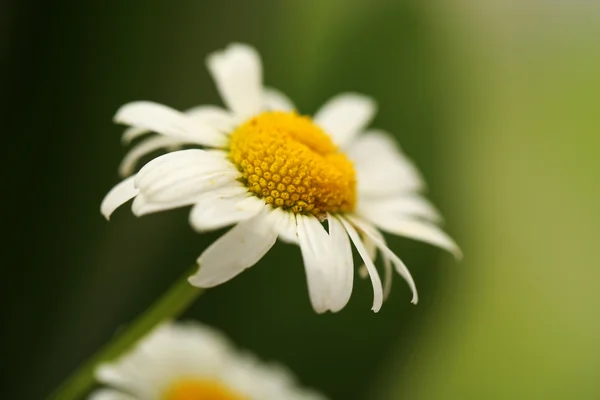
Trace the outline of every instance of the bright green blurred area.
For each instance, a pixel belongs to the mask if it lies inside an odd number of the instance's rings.
[[[220,104],[204,63],[204,56],[234,40],[256,45],[263,58],[266,83],[290,94],[303,113],[311,113],[331,95],[350,90],[372,95],[381,106],[373,126],[391,131],[427,177],[430,197],[447,217],[445,227],[464,249],[465,261],[457,263],[439,250],[407,240],[390,238],[389,243],[414,273],[422,301],[412,307],[408,287],[396,276],[392,295],[378,315],[370,312],[371,283],[357,279],[351,303],[339,314],[316,316],[310,306],[298,248],[280,243],[258,265],[223,286],[208,291],[186,315],[219,327],[241,346],[264,358],[288,365],[304,384],[317,388],[334,399],[600,399],[600,295],[597,244],[600,238],[599,96],[600,90],[600,8],[587,1],[462,2],[432,3],[377,1],[226,2],[90,1],[36,2],[32,0],[5,5],[2,50],[7,101],[7,199],[12,200],[5,223],[8,254],[3,269],[9,308],[5,320],[4,360],[7,399],[39,399],[49,393],[62,379],[164,291],[221,232],[198,236],[187,225],[187,209],[136,218],[124,207],[107,223],[99,214],[99,204],[106,191],[118,181],[117,166],[125,151],[118,139],[123,128],[112,125],[111,116],[121,104],[134,100],[152,100],[182,109],[198,104]]]

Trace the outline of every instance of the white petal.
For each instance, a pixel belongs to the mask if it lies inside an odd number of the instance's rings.
[[[209,105],[201,105],[189,109],[183,112],[183,113],[191,118],[194,122],[211,127],[219,131],[227,133],[235,128],[235,120],[231,114],[226,110],[220,107]],[[122,140],[123,144],[128,144],[135,139],[145,134],[150,132],[147,128],[131,127],[126,129],[122,136]],[[219,137],[219,142],[224,138]]]
[[[156,158],[151,161],[142,168],[137,175],[136,183],[142,183],[147,180],[152,180],[160,177],[168,169],[174,167],[184,167],[188,165],[197,166],[208,169],[225,167],[233,165],[226,158],[224,154],[215,152],[198,149],[188,149],[169,153]]]
[[[276,89],[272,88],[264,88],[264,108],[268,110],[281,111],[292,111],[296,109],[292,101],[282,92]]]
[[[142,194],[138,194],[132,204],[132,210],[133,214],[139,217],[144,215],[178,208],[191,205],[196,203],[196,198],[193,196],[186,197],[168,202],[154,202],[150,201]]]
[[[395,140],[387,134],[380,131],[369,131],[357,139],[348,150],[348,155],[355,165],[358,185],[358,192],[361,197],[380,197],[421,190],[424,186],[423,180],[413,163],[402,153]]]
[[[352,293],[354,273],[352,251],[350,241],[347,233],[343,226],[338,219],[328,214],[329,233],[331,249],[333,253],[333,262],[332,267],[334,267],[331,279],[331,291],[329,305],[332,312],[336,312],[342,309],[348,302]]]
[[[434,222],[440,222],[442,218],[439,212],[429,201],[419,194],[413,193],[406,193],[400,195],[376,198],[368,197],[359,200],[359,204],[360,214],[377,213],[383,215],[387,214],[398,217],[402,216],[406,218],[422,218]]]
[[[121,138],[121,140],[124,145],[128,145],[133,140],[150,132],[149,130],[145,128],[135,127],[128,127],[124,132]]]
[[[200,145],[214,147],[221,147],[227,145],[227,140],[225,136],[214,128],[197,122],[185,114],[164,105],[156,103],[144,101],[139,101],[126,104],[119,109],[114,118],[115,122],[125,124],[155,132],[187,142],[195,143]],[[128,138],[133,135],[129,134]]]
[[[228,160],[216,154],[198,149],[189,149],[169,153],[154,159],[145,165],[136,176],[135,184],[149,202],[176,202],[191,198],[202,193],[230,184],[240,176],[240,172]]]
[[[381,280],[373,262],[369,256],[357,232],[351,224],[343,218],[339,218],[364,262],[371,278],[374,295],[374,299],[372,309],[375,313],[379,311],[383,302],[383,292]]]
[[[392,266],[391,261],[388,256],[384,253],[382,257],[384,265],[383,296],[384,300],[386,300],[391,292],[392,276]],[[375,263],[375,256],[377,253],[377,246],[375,242],[367,235],[364,232],[361,236],[366,247],[368,251],[370,251],[369,255],[372,257]],[[374,227],[371,231],[373,235],[379,239],[383,244],[387,246],[384,236],[376,229]]]
[[[212,127],[222,132],[230,132],[235,128],[236,124],[235,118],[226,110],[220,107],[209,105],[202,105],[186,110],[185,114],[198,123]]]
[[[437,226],[431,223],[404,216],[397,216],[382,213],[371,210],[369,213],[363,216],[383,230],[393,234],[428,243],[446,250],[450,252],[458,259],[462,259],[462,253],[455,241],[445,233]]]
[[[297,231],[299,243],[307,277],[308,290],[312,306],[317,313],[323,313],[329,309],[329,301],[331,285],[331,271],[332,265],[331,252],[328,247],[330,240],[326,231],[319,221],[314,217],[297,214]]]
[[[365,247],[366,252],[375,264],[377,257],[377,248],[375,244],[370,240],[368,236],[361,234],[361,238]],[[359,269],[359,273],[362,278],[368,278],[368,272],[363,263]]]
[[[86,400],[136,400],[136,398],[128,394],[114,390],[108,389],[102,389],[94,391]]]
[[[139,194],[134,200],[132,206],[132,211],[136,216],[140,216],[148,214],[182,207],[202,202],[204,196],[209,196],[225,198],[235,197],[247,193],[247,189],[240,183],[234,180],[232,183],[215,189],[208,192],[204,192],[194,196],[191,196],[169,202],[153,202],[148,200],[143,194]]]
[[[139,191],[134,185],[135,175],[122,181],[111,189],[107,195],[104,198],[101,204],[101,214],[108,220],[113,212],[120,206],[137,195]]]
[[[278,233],[279,237],[285,242],[294,244],[298,244],[297,228],[297,224],[295,216],[292,212],[285,211],[280,208],[272,208],[267,217],[267,222],[270,223],[274,230]]]
[[[143,157],[153,152],[162,148],[167,148],[169,147],[173,149],[185,143],[171,137],[159,136],[153,136],[145,139],[131,148],[122,161],[119,168],[119,172],[121,176],[127,176],[133,173],[137,162]]]
[[[265,206],[264,201],[254,196],[249,196],[245,195],[234,197],[225,198],[216,192],[209,192],[196,201],[196,205],[193,207],[189,217],[190,223],[194,229],[201,232],[218,229],[236,223],[249,219],[257,215]]]
[[[153,383],[146,382],[142,379],[140,379],[140,375],[147,374],[147,368],[152,368],[152,365],[141,365],[140,361],[140,357],[135,350],[130,356],[126,356],[111,363],[103,363],[96,367],[94,373],[96,378],[99,382],[115,388],[115,389],[134,394],[138,398],[144,394],[148,395],[154,391]]]
[[[204,251],[198,259],[199,271],[188,279],[191,284],[198,287],[213,287],[231,279],[256,263],[266,254],[276,241],[277,235],[264,220],[264,213],[249,220],[241,222],[222,236]]]
[[[388,257],[394,265],[398,273],[406,280],[413,294],[412,303],[417,305],[418,299],[418,293],[413,279],[408,269],[399,257],[389,249],[383,240],[381,240],[381,235],[368,223],[359,218],[348,216],[348,218],[352,223],[360,229],[373,240],[384,255]]]
[[[260,58],[256,50],[247,45],[234,43],[229,45],[226,49],[210,54],[207,59],[207,66],[215,81],[218,90],[224,102],[240,121],[248,118],[259,113],[263,105],[262,66]]]
[[[376,112],[376,104],[372,99],[363,95],[351,93],[345,93],[336,96],[331,99],[318,110],[314,117],[314,121],[328,133],[329,133],[335,143],[341,147],[349,145],[358,134],[369,124]]]
[[[361,239],[365,247],[365,249],[369,257],[372,259],[373,263],[375,263],[377,258],[377,248],[375,244],[370,240],[368,236],[361,234]],[[368,271],[364,263],[358,268],[358,273],[361,278],[365,279],[369,277]],[[385,295],[384,298],[385,301]]]

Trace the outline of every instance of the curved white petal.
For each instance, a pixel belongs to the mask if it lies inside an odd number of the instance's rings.
[[[383,302],[383,290],[381,280],[374,264],[372,260],[369,256],[358,234],[352,225],[343,218],[339,218],[364,262],[371,278],[374,295],[372,310],[375,312],[379,311]]]
[[[136,400],[136,398],[128,394],[114,390],[106,389],[95,390],[86,400]]]
[[[232,183],[214,189],[208,192],[204,192],[197,195],[183,198],[168,202],[154,202],[150,201],[142,194],[138,194],[134,200],[132,206],[132,211],[136,216],[140,216],[148,214],[182,207],[198,203],[203,201],[203,197],[206,196],[225,198],[237,197],[247,192],[247,188],[243,187],[240,182],[234,181]]]
[[[202,105],[191,108],[185,111],[185,114],[189,116],[193,120],[198,123],[212,127],[222,132],[227,133],[231,132],[235,128],[236,124],[235,118],[231,114],[230,112],[220,107],[211,105]]]
[[[153,152],[162,148],[170,148],[174,149],[179,146],[185,144],[180,140],[164,136],[153,136],[145,139],[131,148],[122,161],[119,167],[119,174],[124,177],[133,173],[136,165],[141,158]]]
[[[214,128],[219,131],[227,133],[234,129],[235,125],[235,119],[228,111],[220,107],[209,105],[199,105],[184,111],[183,113],[191,118],[194,122]],[[131,127],[124,131],[122,138],[122,142],[126,145],[135,139],[145,134],[150,132],[147,128]],[[219,137],[219,141],[221,141],[222,137]]]
[[[331,273],[330,268],[332,267],[331,252],[329,248],[330,240],[326,231],[316,217],[297,214],[297,231],[299,244],[305,268],[310,299],[314,310],[318,313],[323,313],[329,309],[329,302],[331,286]]]
[[[333,272],[331,278],[331,290],[329,303],[329,307],[333,313],[342,309],[346,305],[350,298],[353,286],[354,271],[351,244],[347,233],[343,226],[338,219],[328,214],[329,233],[331,250],[333,254],[332,259]]]
[[[264,88],[264,108],[268,110],[279,111],[292,111],[296,109],[292,101],[282,92],[274,88],[266,87],[268,88]]]
[[[147,200],[154,203],[180,201],[191,198],[202,193],[230,184],[240,176],[240,172],[226,159],[222,155],[197,149],[189,149],[169,153],[154,159],[145,165],[136,176],[135,183]]]
[[[285,211],[280,208],[272,208],[267,216],[267,220],[278,234],[281,239],[285,242],[294,244],[298,244],[297,227],[296,219],[293,213]]]
[[[376,112],[376,104],[373,99],[363,95],[352,93],[344,93],[334,97],[324,104],[317,112],[314,117],[314,121],[326,131],[332,138],[334,142],[341,147],[351,144],[355,137],[370,123]]]
[[[259,113],[263,105],[262,65],[260,57],[254,48],[247,45],[234,43],[223,50],[210,54],[207,59],[207,66],[216,84],[218,90],[224,102],[240,121]]]
[[[122,135],[121,140],[124,145],[128,145],[133,140],[150,132],[149,130],[145,128],[135,127],[129,127],[124,131]]]
[[[152,131],[184,141],[212,147],[224,147],[227,143],[227,139],[221,132],[210,126],[199,123],[183,113],[161,104],[145,101],[138,101],[123,105],[117,112],[114,118],[115,122],[130,125],[137,128]],[[128,133],[127,140],[131,140],[131,136],[140,135],[140,130]]]
[[[366,251],[368,255],[372,260],[375,264],[377,257],[377,248],[375,244],[370,240],[368,236],[361,234],[361,239],[363,242]],[[364,263],[359,266],[358,271],[359,276],[363,279],[370,277],[368,271]],[[384,298],[385,301],[385,295]]]
[[[265,214],[262,213],[252,219],[241,222],[222,236],[204,251],[197,261],[199,265],[199,271],[188,279],[192,285],[205,288],[215,286],[229,280],[258,262],[268,251],[276,241],[277,235],[265,221]]]
[[[132,204],[132,211],[134,215],[139,217],[144,215],[174,209],[191,205],[196,203],[196,196],[191,196],[167,202],[153,202],[147,199],[144,195],[140,193],[135,198]]]
[[[196,200],[196,205],[193,207],[189,217],[190,223],[193,228],[200,232],[218,229],[236,223],[249,219],[257,215],[265,206],[264,201],[254,196],[249,196],[242,194],[236,197],[224,197],[216,192],[209,192]]]
[[[357,139],[348,150],[348,156],[354,163],[357,176],[357,190],[360,197],[382,197],[420,190],[424,188],[424,183],[416,167],[401,151],[396,142],[386,133],[379,131],[369,131]]]
[[[383,230],[393,234],[424,242],[439,247],[448,251],[454,255],[456,259],[462,259],[462,253],[455,241],[451,238],[437,226],[428,222],[404,216],[396,216],[371,210],[368,214],[364,214],[364,218],[368,220]]]
[[[412,303],[417,305],[418,299],[418,293],[413,279],[408,269],[399,257],[395,253],[390,250],[382,239],[380,234],[368,223],[359,218],[348,216],[349,221],[370,237],[384,255],[388,257],[394,265],[397,271],[405,280],[408,284],[413,294]]]
[[[151,397],[158,389],[153,385],[143,381],[138,378],[139,375],[149,372],[147,367],[153,367],[143,363],[145,361],[143,357],[137,356],[118,360],[113,363],[103,363],[96,367],[95,372],[95,377],[99,382],[113,387],[118,390],[133,394],[135,398],[142,398]]]
[[[109,220],[112,213],[123,204],[137,195],[139,191],[134,185],[135,176],[127,178],[112,188],[102,201],[100,209],[103,216],[108,220]]]
[[[382,256],[384,267],[383,292],[383,297],[385,301],[391,292],[391,288],[393,273],[391,261],[387,255],[388,254],[383,253]],[[377,254],[377,244],[371,239],[372,238],[364,233],[361,235],[366,248],[373,252],[375,254]],[[372,234],[386,246],[388,246],[384,237],[377,229],[373,228],[371,231]],[[375,258],[373,255],[373,260],[375,263]]]

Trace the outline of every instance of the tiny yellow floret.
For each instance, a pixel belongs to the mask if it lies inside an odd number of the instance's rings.
[[[327,134],[308,117],[299,115],[294,112],[264,112],[239,126],[231,135],[229,157],[243,174],[241,179],[251,192],[273,206],[296,213],[312,214],[322,219],[326,213],[349,212],[353,210],[356,202],[356,177],[352,162],[340,151]]]
[[[163,400],[246,400],[246,398],[233,391],[218,381],[194,379],[183,379],[175,382],[165,391],[162,397]]]

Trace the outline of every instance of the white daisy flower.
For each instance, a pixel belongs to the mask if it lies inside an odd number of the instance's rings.
[[[158,149],[173,150],[150,161],[134,174],[115,186],[104,199],[101,210],[107,219],[118,206],[133,198],[132,211],[136,216],[193,204],[189,221],[197,231],[208,231],[231,225],[236,225],[205,250],[198,259],[199,271],[188,279],[191,284],[203,288],[212,287],[227,281],[258,262],[274,244],[277,238],[299,245],[305,266],[311,303],[317,312],[340,311],[348,302],[353,286],[353,260],[351,241],[357,250],[371,279],[374,293],[373,310],[378,312],[390,288],[392,265],[407,282],[413,293],[412,303],[417,303],[418,297],[413,279],[401,259],[388,248],[380,230],[429,243],[447,250],[460,258],[460,251],[455,242],[435,224],[440,221],[440,214],[420,193],[424,185],[419,173],[388,133],[366,129],[376,110],[375,102],[366,96],[349,93],[339,95],[330,100],[312,117],[298,114],[290,100],[279,91],[263,87],[261,61],[257,52],[247,45],[231,44],[224,50],[211,54],[207,60],[208,68],[227,107],[201,106],[182,112],[151,102],[135,102],[124,105],[116,114],[114,121],[132,126],[123,135],[125,143],[153,131],[135,145],[125,157],[120,169],[124,176],[131,174],[140,158]],[[378,250],[382,255],[385,277],[385,289],[374,263]],[[183,146],[196,148],[173,151]]]
[[[313,391],[299,387],[290,372],[281,366],[264,364],[250,354],[237,352],[222,334],[208,327],[195,323],[167,323],[158,327],[147,337],[141,340],[134,349],[114,362],[100,365],[96,370],[96,377],[99,382],[109,387],[96,390],[90,395],[89,400],[182,400],[203,399],[236,400],[323,400],[325,397]]]

